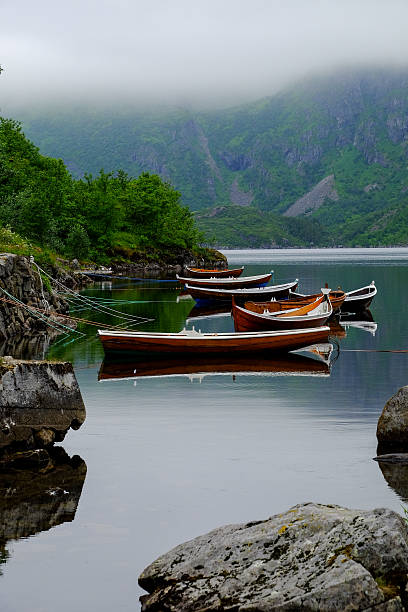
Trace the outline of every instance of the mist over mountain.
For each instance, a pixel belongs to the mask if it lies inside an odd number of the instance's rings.
[[[408,69],[385,68],[367,69],[342,71],[305,80],[273,96],[248,104],[220,111],[198,112],[180,109],[150,112],[123,110],[70,111],[20,116],[26,134],[39,146],[42,153],[63,159],[74,175],[122,169],[134,177],[145,171],[156,173],[172,183],[182,194],[183,202],[198,212],[200,225],[213,236],[217,244],[236,246],[269,246],[277,244],[407,244],[408,214]]]

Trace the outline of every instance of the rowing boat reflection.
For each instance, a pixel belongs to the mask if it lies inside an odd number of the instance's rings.
[[[368,309],[364,311],[356,314],[342,314],[340,317],[340,323],[346,329],[351,327],[363,330],[368,332],[375,336],[377,330],[378,324],[374,321],[372,313]]]
[[[307,348],[302,354],[296,353],[291,353],[280,356],[270,357],[254,354],[237,357],[210,355],[192,358],[167,358],[143,360],[122,360],[105,359],[101,366],[98,377],[98,381],[113,380],[122,380],[142,378],[171,377],[183,376],[191,378],[195,375],[202,377],[206,375],[233,375],[272,376],[330,376],[330,358],[333,348],[331,344],[324,343]]]

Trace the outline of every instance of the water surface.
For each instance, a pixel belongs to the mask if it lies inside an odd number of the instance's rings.
[[[288,371],[265,373],[141,377],[97,382],[103,354],[93,328],[84,328],[88,337],[75,342],[60,341],[49,349],[49,356],[73,360],[87,410],[87,419],[81,429],[68,435],[63,445],[68,455],[79,455],[88,468],[75,516],[49,529],[33,516],[32,536],[7,540],[0,580],[0,609],[4,612],[71,612],[139,610],[137,576],[148,563],[177,544],[223,524],[265,518],[296,503],[311,501],[363,508],[386,506],[401,512],[401,503],[408,498],[408,476],[387,471],[384,475],[372,458],[376,453],[376,422],[386,400],[407,381],[408,354],[377,351],[408,348],[408,329],[403,308],[408,299],[407,277],[408,249],[388,249],[293,251],[239,251],[227,252],[232,265],[244,264],[249,275],[273,269],[276,283],[299,278],[302,292],[315,292],[327,281],[332,288],[354,289],[375,280],[379,291],[371,310],[376,325],[367,330],[351,322],[340,339],[340,352],[329,373],[307,373],[306,367],[296,375]],[[180,297],[177,283],[111,281],[87,289],[85,294],[134,302],[119,305],[124,311],[155,319],[137,328],[173,331],[194,325],[204,331],[232,331],[231,317],[189,318],[194,302]],[[99,315],[108,324],[121,322]],[[81,316],[88,318],[91,312],[83,311]]]

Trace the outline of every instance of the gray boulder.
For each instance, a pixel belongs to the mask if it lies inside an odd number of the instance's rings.
[[[384,407],[377,426],[378,454],[382,454],[386,451],[404,451],[408,450],[408,386],[404,386],[394,395],[388,400]]]
[[[10,357],[2,357],[0,361],[0,452],[22,449],[47,447],[57,441],[62,441],[70,428],[78,429],[85,420],[85,408],[77,381],[71,364],[67,362],[32,361],[16,360]]]
[[[179,612],[218,611],[242,612],[291,611],[347,611],[364,610],[388,612],[405,609],[408,562],[408,531],[403,518],[389,509],[376,509],[371,511],[351,510],[337,506],[308,503],[295,506],[288,511],[265,520],[250,523],[224,526],[178,546],[155,561],[143,571],[138,582],[149,594],[141,598],[143,611]]]

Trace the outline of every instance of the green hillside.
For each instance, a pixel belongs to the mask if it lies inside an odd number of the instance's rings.
[[[0,117],[0,245],[20,254],[44,253],[105,263],[154,261],[174,263],[185,257],[214,259],[215,255],[201,248],[202,237],[196,226],[193,213],[180,203],[180,194],[168,183],[155,174],[143,173],[138,178],[131,178],[122,170],[112,173],[99,172],[97,176],[86,175],[80,179],[73,179],[61,160],[42,155],[34,144],[26,138],[18,122]]]
[[[134,177],[143,172],[153,172],[170,181],[182,195],[183,203],[198,212],[198,223],[217,244],[227,246],[259,246],[275,244],[319,244],[372,245],[408,244],[408,71],[382,70],[340,73],[303,82],[275,96],[244,106],[215,112],[197,113],[187,111],[155,112],[110,111],[51,113],[22,117],[26,131],[45,154],[62,157],[70,170],[77,177],[86,172],[109,171],[120,167]],[[233,225],[226,232],[226,217]],[[217,209],[232,208],[219,214]]]

